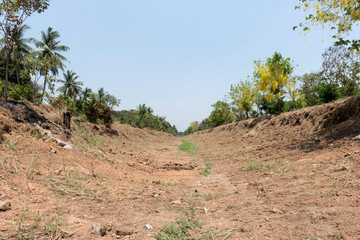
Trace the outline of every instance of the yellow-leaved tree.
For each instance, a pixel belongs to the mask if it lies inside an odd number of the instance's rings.
[[[301,93],[301,91],[300,90],[295,88],[296,83],[296,79],[297,78],[293,77],[292,78],[288,80],[287,85],[286,84],[287,91],[292,101],[293,105],[293,110],[295,110],[298,106],[298,108],[305,107],[306,103],[305,102],[305,94]]]
[[[306,32],[310,30],[312,26],[319,25],[326,26],[330,27],[330,29],[335,31],[333,38],[336,39],[335,45],[350,45],[350,48],[357,50],[358,53],[360,53],[360,40],[357,39],[353,40],[346,40],[342,37],[346,34],[352,31],[354,26],[358,24],[360,20],[360,0],[299,0],[299,4],[294,8],[305,11],[310,13],[305,19],[305,22],[298,24],[302,31]],[[296,29],[297,25],[293,28]]]
[[[266,62],[264,63],[261,61],[255,61],[255,65],[254,78],[257,85],[258,89],[264,93],[265,98],[269,101],[277,100],[278,112],[282,112],[281,101],[281,97],[286,93],[285,89],[289,78],[293,70],[290,58],[285,58],[279,53],[275,52],[271,58],[267,58]]]
[[[257,90],[254,86],[250,81],[246,81],[244,82],[237,83],[231,85],[231,89],[229,93],[229,95],[232,100],[234,105],[238,107],[240,111],[244,111],[246,115],[246,118],[249,118],[249,113],[251,110],[253,105],[254,105],[256,98],[256,94]]]

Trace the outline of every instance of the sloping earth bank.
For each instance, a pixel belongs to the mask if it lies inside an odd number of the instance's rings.
[[[274,116],[248,120],[193,134],[185,139],[196,144],[200,151],[192,154],[179,151],[178,147],[184,139],[172,137],[167,134],[120,125],[115,125],[111,131],[100,126],[78,121],[73,122],[71,131],[66,131],[57,125],[57,112],[49,106],[36,106],[29,103],[1,102],[0,113],[0,202],[11,202],[11,209],[0,211],[0,239],[156,239],[170,239],[165,237],[170,228],[177,230],[179,226],[186,226],[182,236],[188,234],[188,239],[360,239],[360,165],[360,154],[359,143],[351,139],[360,133],[360,96],[333,103]],[[65,148],[59,145],[53,138],[59,139]]]

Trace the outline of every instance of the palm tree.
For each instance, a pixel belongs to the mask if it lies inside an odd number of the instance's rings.
[[[63,73],[64,79],[65,80],[59,80],[57,81],[63,83],[63,86],[59,87],[58,90],[59,91],[63,94],[67,94],[71,99],[75,100],[77,95],[82,92],[82,88],[80,87],[84,84],[83,83],[82,81],[75,81],[77,80],[79,76],[77,76],[75,72],[69,70],[68,69],[66,73]]]
[[[58,75],[59,69],[64,70],[65,66],[64,61],[69,61],[62,55],[58,52],[64,52],[69,50],[69,47],[60,44],[60,40],[57,40],[61,37],[58,32],[49,27],[47,32],[41,31],[41,41],[31,38],[29,40],[34,43],[37,48],[40,48],[39,53],[41,59],[49,60],[50,65],[50,69],[45,70],[42,74],[44,75],[44,84],[43,88],[42,99],[43,99],[46,87],[47,80],[49,71],[51,71],[53,75]]]
[[[106,102],[106,96],[109,94],[104,90],[103,86],[102,88],[98,89],[97,97],[102,105],[103,104]]]
[[[82,99],[85,103],[86,102],[90,99],[92,94],[92,90],[90,88],[86,87],[82,92]]]
[[[25,24],[18,29],[17,30],[11,41],[12,41],[12,51],[10,54],[10,58],[15,64],[17,80],[17,82],[20,86],[20,69],[21,63],[25,55],[33,51],[33,49],[28,45],[26,44],[30,41],[29,40],[24,38],[24,35],[27,30],[31,28]],[[4,38],[0,39],[0,44],[7,46],[6,45],[6,40],[7,39]],[[6,47],[3,47],[0,51],[3,54],[7,53],[6,52]]]

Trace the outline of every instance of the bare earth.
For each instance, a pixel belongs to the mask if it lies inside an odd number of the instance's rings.
[[[155,239],[155,235],[165,224],[176,225],[176,220],[181,218],[201,220],[202,225],[190,230],[194,237],[189,239],[360,239],[360,142],[351,139],[360,134],[360,95],[330,104],[304,109],[275,116],[252,119],[193,134],[184,138],[173,137],[164,133],[114,124],[112,132],[99,125],[76,121],[72,123],[72,129],[66,133],[56,125],[57,111],[48,106],[37,106],[29,103],[1,102],[0,113],[0,202],[11,202],[11,208],[0,212],[0,239]],[[178,147],[184,139],[197,145],[199,151],[192,154],[180,151]],[[49,135],[67,144],[65,148],[56,143]],[[104,229],[102,237],[91,225]]]

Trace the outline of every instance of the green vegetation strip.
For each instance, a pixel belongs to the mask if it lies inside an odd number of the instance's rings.
[[[179,150],[186,152],[191,154],[199,152],[198,151],[198,149],[196,145],[195,144],[185,140],[184,139],[182,143],[179,147]]]

